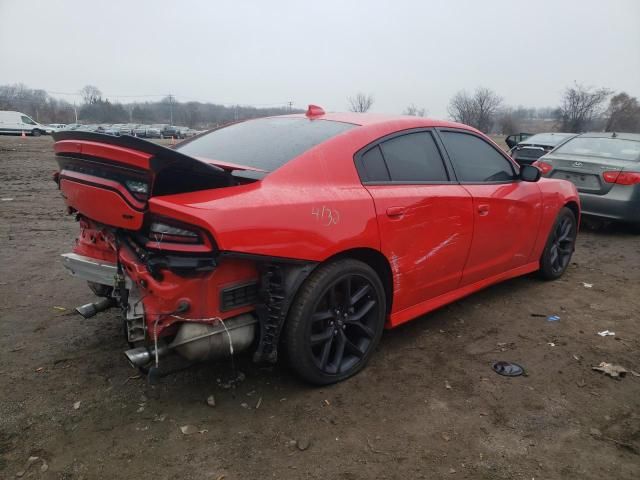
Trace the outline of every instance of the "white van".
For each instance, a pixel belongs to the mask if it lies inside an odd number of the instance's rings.
[[[39,136],[42,134],[50,134],[53,130],[52,128],[38,123],[25,114],[20,112],[10,111],[0,111],[0,134],[16,134],[20,135],[23,132],[28,135]]]

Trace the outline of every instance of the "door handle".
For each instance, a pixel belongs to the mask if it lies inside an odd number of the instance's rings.
[[[487,204],[479,204],[477,208],[478,214],[481,216],[485,216],[489,214],[490,206]]]
[[[400,217],[404,215],[405,211],[404,207],[399,207],[395,206],[397,207],[391,207],[387,208],[386,213],[388,217],[392,217],[392,218],[396,217]]]

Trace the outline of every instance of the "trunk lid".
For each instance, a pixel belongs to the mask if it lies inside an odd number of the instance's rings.
[[[551,178],[556,178],[568,180],[575,184],[579,192],[590,193],[600,195],[605,195],[610,191],[614,184],[605,181],[603,176],[604,172],[618,172],[627,169],[632,169],[638,165],[638,162],[615,158],[597,157],[581,155],[574,155],[564,154],[560,155],[552,153],[541,158],[539,160],[552,165],[553,169],[548,176]]]
[[[69,208],[97,222],[110,226],[132,230],[137,230],[142,227],[149,197],[229,186],[234,184],[234,179],[225,169],[151,142],[130,136],[115,137],[92,132],[62,131],[53,134],[55,152],[59,170],[54,177]]]

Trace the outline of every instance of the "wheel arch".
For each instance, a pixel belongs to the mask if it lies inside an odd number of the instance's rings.
[[[577,203],[577,202],[573,201],[573,200],[566,203],[565,203],[564,207],[566,207],[570,209],[574,215],[579,225],[580,221],[580,209]]]
[[[386,304],[386,313],[389,314],[391,312],[393,300],[393,277],[391,267],[387,258],[379,251],[372,248],[362,247],[364,248],[353,248],[337,253],[323,261],[322,264],[339,259],[346,258],[350,258],[361,261],[369,266],[376,272],[380,279],[385,290]]]

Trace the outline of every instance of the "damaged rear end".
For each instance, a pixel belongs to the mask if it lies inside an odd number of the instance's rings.
[[[65,131],[54,134],[56,158],[60,167],[54,178],[66,202],[68,213],[76,217],[80,229],[73,251],[63,255],[64,266],[74,275],[87,281],[94,293],[104,299],[80,308],[80,314],[90,316],[103,309],[117,305],[123,310],[125,332],[131,348],[125,355],[135,367],[158,367],[160,357],[176,352],[189,361],[205,360],[248,348],[255,339],[257,318],[254,312],[258,294],[258,272],[255,262],[247,259],[221,256],[214,238],[205,225],[192,218],[185,218],[154,214],[150,200],[154,197],[212,189],[229,188],[253,181],[232,176],[229,171],[156,144],[129,136],[115,137],[86,132]]]

